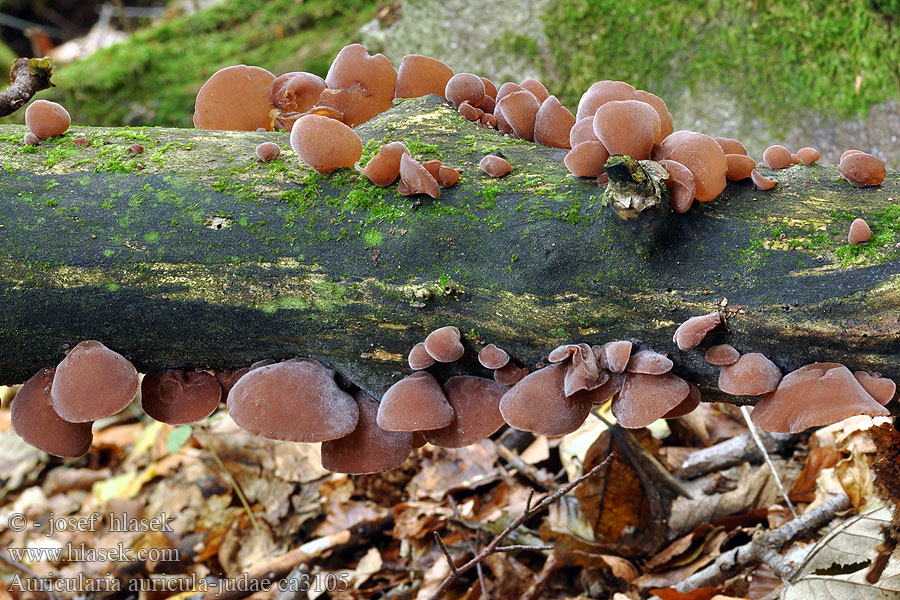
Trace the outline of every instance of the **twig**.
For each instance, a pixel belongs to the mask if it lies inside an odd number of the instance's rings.
[[[553,485],[553,480],[551,476],[527,463],[517,454],[501,444],[496,444],[497,453],[502,459],[517,470],[522,476],[546,490],[552,489]]]
[[[679,475],[684,479],[692,479],[714,471],[718,471],[747,462],[758,463],[763,457],[759,447],[753,441],[748,431],[707,448],[702,448],[691,453],[678,468]],[[794,435],[762,432],[759,436],[763,442],[763,445],[769,453],[780,453],[797,439]]]
[[[238,483],[231,474],[219,457],[211,443],[211,439],[204,432],[205,446],[209,451],[213,459],[222,471],[238,497],[256,533],[262,537],[262,532],[250,506]]]
[[[552,550],[540,572],[536,575],[526,591],[522,596],[520,600],[534,600],[540,598],[544,589],[552,577],[558,570],[564,566],[564,562],[557,552]]]
[[[39,91],[53,86],[50,80],[53,69],[52,58],[17,58],[10,71],[10,86],[0,94],[0,117],[11,114],[23,106]]]
[[[607,466],[614,454],[610,455],[588,472],[544,498],[536,505],[529,510],[524,512],[512,522],[500,533],[476,556],[461,566],[456,568],[456,574],[452,573],[446,577],[434,593],[430,596],[428,600],[440,600],[453,582],[460,576],[482,562],[488,556],[497,552],[501,542],[520,526],[528,520],[567,494]]]
[[[553,545],[523,545],[515,545],[499,546],[496,548],[496,552],[532,551],[546,551],[555,549]]]
[[[781,579],[788,579],[793,569],[783,559],[780,554],[781,547],[802,533],[820,527],[832,518],[836,512],[848,509],[851,504],[849,498],[845,493],[833,497],[821,505],[778,528],[767,532],[760,532],[755,535],[752,541],[722,554],[711,564],[671,588],[682,594],[703,587],[712,587],[724,581],[751,563],[765,562]]]
[[[315,539],[302,545],[251,570],[242,576],[247,582],[258,583],[266,581],[270,584],[290,573],[293,568],[302,563],[309,563],[326,551],[351,542],[355,536],[353,530],[349,529],[331,535]],[[209,591],[203,595],[202,600],[234,600],[245,597],[251,593],[242,586],[236,590],[221,588],[217,585],[211,585]]]
[[[750,413],[747,406],[741,406],[740,410],[748,427],[749,432],[760,451],[773,476],[776,485],[792,515],[796,519],[798,515],[790,499],[787,491],[783,485],[781,479],[761,438],[755,425],[750,418]]]
[[[464,528],[460,528],[460,534],[466,544],[474,556],[478,555],[481,542],[481,537],[482,531],[476,528],[476,540],[474,544],[472,542]],[[488,600],[488,595],[482,566],[480,563],[476,565],[477,574],[482,594],[482,600]],[[459,513],[457,504],[452,496],[448,496],[449,502],[454,513],[454,518],[459,519]],[[455,566],[450,569],[455,572]]]
[[[453,558],[438,532],[434,530],[433,534],[436,541],[440,549],[444,555],[447,561],[451,571],[452,575],[457,575],[457,569]]]

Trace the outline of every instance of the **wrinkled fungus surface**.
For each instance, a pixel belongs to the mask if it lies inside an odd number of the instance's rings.
[[[409,454],[412,446],[412,433],[403,431],[387,431],[378,426],[377,421],[378,403],[374,398],[359,389],[352,396],[357,405],[359,416],[356,428],[347,436],[333,440],[323,441],[321,449],[322,467],[333,472],[351,474],[373,473],[393,469],[400,466]]]
[[[272,364],[253,369],[239,379],[229,393],[227,403],[231,418],[245,431],[270,439],[311,443],[340,438],[350,434],[356,427],[358,419],[358,407],[352,397],[337,386],[333,371],[310,359],[304,359]]]
[[[828,425],[855,415],[887,416],[890,412],[871,397],[847,368],[839,363],[813,363],[787,374],[782,380],[775,391],[765,396],[753,409],[750,417],[758,427],[766,431],[788,433],[798,433],[812,427]]]
[[[194,126],[201,129],[255,131],[260,128],[271,132],[274,125],[273,112],[276,108],[270,101],[270,93],[275,77],[271,72],[256,66],[236,65],[223,68],[212,75],[200,89],[196,98],[193,119]]]
[[[51,390],[51,396],[54,408],[63,419],[72,422],[88,422],[116,414],[130,404],[138,389],[138,377],[135,368],[126,358],[97,341],[89,340],[77,344],[57,367]]]
[[[155,420],[174,425],[181,425],[200,421],[211,415],[218,407],[222,394],[222,387],[216,377],[203,371],[167,370],[151,372],[145,375],[141,383],[141,405],[144,412]]]
[[[13,431],[28,444],[52,455],[60,457],[77,457],[86,453],[92,442],[92,421],[73,423],[61,418],[54,410],[51,399],[51,388],[54,377],[55,368],[44,368],[29,379],[17,393],[10,407],[10,418]]]
[[[454,410],[454,418],[446,427],[422,432],[427,441],[437,446],[452,448],[464,447],[475,443],[490,436],[505,424],[499,408],[500,400],[507,388],[489,379],[464,375],[449,378],[442,387],[447,399]]]
[[[429,372],[419,371],[403,378],[390,387],[384,395],[379,405],[377,423],[381,428],[391,431],[424,431],[445,427],[451,423],[454,416],[454,412],[438,382]]]

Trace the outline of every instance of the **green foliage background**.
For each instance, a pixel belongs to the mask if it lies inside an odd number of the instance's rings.
[[[614,0],[570,0],[553,2],[546,16],[547,37],[567,42],[551,46],[551,68],[560,94],[571,106],[596,79],[621,79],[665,97],[703,82],[732,89],[763,113],[769,108],[817,109],[848,114],[864,112],[873,103],[890,98],[900,99],[900,1],[830,0],[740,0],[699,0],[622,2]]]
[[[682,89],[708,85],[729,88],[759,115],[816,109],[844,115],[863,114],[871,104],[900,96],[900,0],[697,0],[624,2],[620,0],[557,0],[549,2],[544,18],[547,44],[530,39],[508,39],[508,53],[530,54],[547,87],[572,109],[583,91],[597,79],[623,79],[665,97],[676,97]],[[76,64],[60,66],[54,79],[58,87],[39,96],[64,103],[76,122],[95,125],[148,124],[190,127],[194,96],[207,77],[223,66],[241,63],[259,65],[277,74],[300,69],[324,75],[333,57],[343,45],[360,40],[358,29],[375,15],[376,3],[368,0],[229,0],[209,10],[137,32],[133,39],[100,52]]]

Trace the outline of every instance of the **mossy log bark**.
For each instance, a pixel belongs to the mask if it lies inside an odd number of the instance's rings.
[[[377,396],[407,370],[406,351],[434,328],[452,323],[465,333],[469,353],[461,363],[442,366],[442,373],[483,372],[473,358],[480,341],[494,342],[529,367],[561,342],[599,343],[622,338],[671,354],[679,374],[700,384],[708,399],[716,398],[717,369],[703,361],[703,348],[681,353],[670,340],[677,325],[690,316],[722,309],[731,332],[707,340],[769,355],[785,372],[814,361],[835,361],[900,379],[900,239],[900,176],[892,171],[882,186],[858,190],[838,178],[835,166],[796,166],[778,173],[777,189],[759,193],[748,183],[731,184],[719,198],[679,216],[665,208],[636,215],[610,207],[593,181],[573,179],[561,163],[566,151],[501,137],[465,121],[432,96],[404,102],[358,129],[368,152],[390,140],[404,140],[418,159],[438,159],[463,171],[460,183],[437,199],[399,197],[394,186],[381,190],[347,168],[325,177],[310,173],[290,151],[285,134],[73,127],[66,135],[33,148],[22,145],[22,127],[0,127],[0,358],[0,383],[16,383],[62,358],[64,349],[84,339],[98,339],[132,359],[139,369],[194,366],[217,369],[242,366],[263,358],[316,357]],[[476,168],[483,153],[500,150],[514,166],[510,176],[493,181]],[[864,248],[847,246],[847,230],[854,217],[866,218],[876,235]],[[278,142],[286,152],[271,164],[257,162],[253,148],[264,139]],[[88,149],[71,144],[80,135],[92,140]],[[126,149],[136,142],[146,150],[134,156]]]

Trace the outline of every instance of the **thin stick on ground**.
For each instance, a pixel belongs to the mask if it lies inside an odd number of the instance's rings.
[[[610,454],[607,458],[583,475],[544,498],[536,505],[524,512],[512,522],[488,544],[485,548],[469,561],[460,566],[451,565],[451,574],[447,576],[434,593],[430,596],[428,600],[440,600],[455,580],[468,571],[483,562],[486,557],[499,551],[502,541],[521,525],[569,493],[588,479],[598,473],[608,465],[614,454]]]
[[[722,554],[711,564],[671,588],[683,594],[699,588],[716,586],[735,574],[748,565],[763,562],[769,566],[775,574],[785,580],[792,574],[793,568],[785,561],[780,553],[781,547],[802,533],[816,529],[830,520],[837,512],[848,509],[851,504],[847,494],[842,494],[833,497],[821,505],[778,528],[767,532],[760,532],[755,535],[752,541]]]
[[[752,437],[763,456],[773,476],[776,486],[780,492],[787,506],[795,519],[799,516],[789,498],[789,494],[784,487],[777,471],[755,425],[750,418],[750,413],[747,406],[741,406],[740,409]]]

